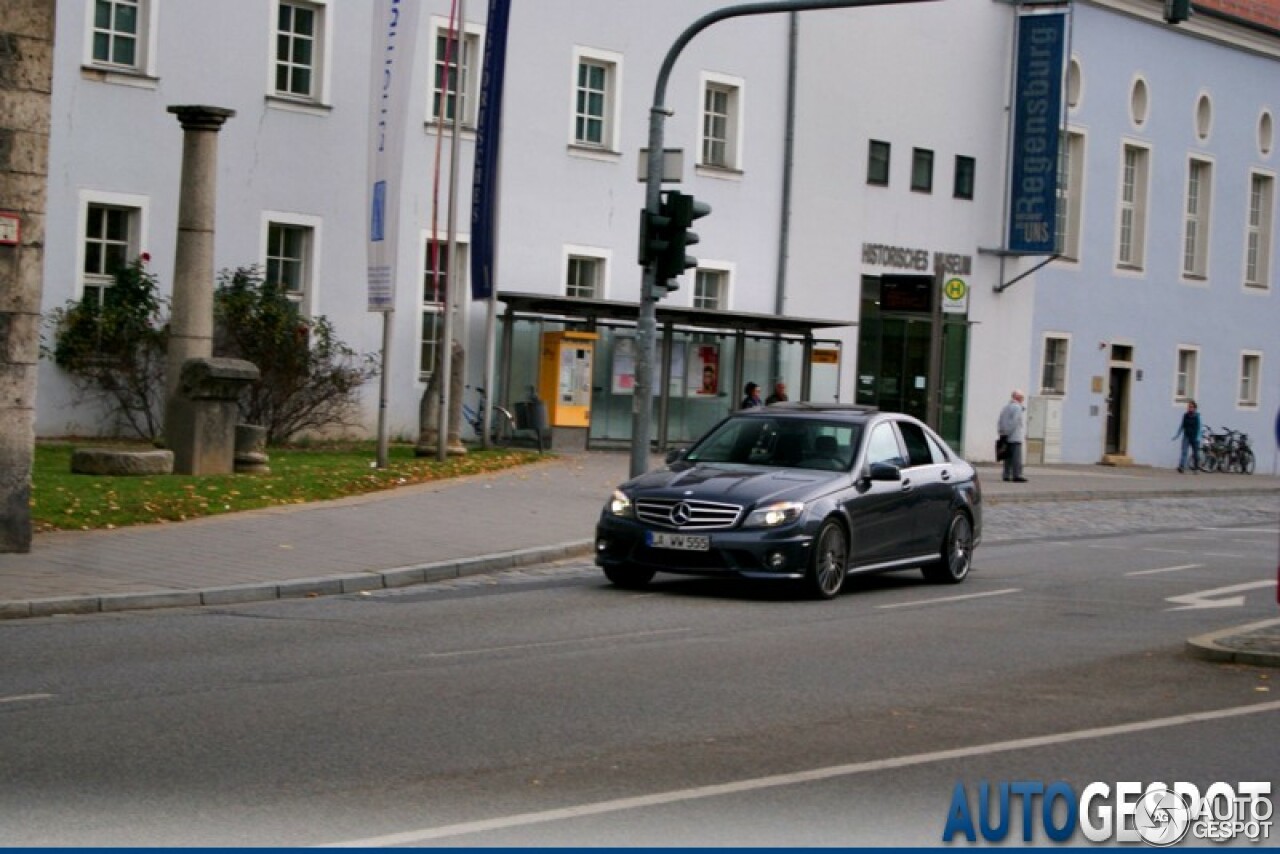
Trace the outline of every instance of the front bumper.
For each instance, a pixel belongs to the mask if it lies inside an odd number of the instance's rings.
[[[630,565],[667,573],[711,576],[728,575],[755,578],[793,579],[804,577],[814,537],[799,524],[784,525],[777,529],[753,528],[684,532],[707,536],[711,542],[709,551],[690,551],[650,547],[645,544],[645,531],[650,529],[635,520],[604,514],[597,525],[595,563],[600,566]]]

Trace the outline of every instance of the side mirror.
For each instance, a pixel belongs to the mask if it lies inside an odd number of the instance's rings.
[[[879,462],[870,464],[869,471],[869,480],[879,482],[896,482],[901,480],[901,470],[896,466],[892,464],[883,462]]]
[[[687,449],[680,448],[669,450],[665,456],[665,462],[669,465],[679,461],[684,458]]]

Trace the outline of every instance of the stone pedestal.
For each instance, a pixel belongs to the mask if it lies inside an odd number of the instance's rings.
[[[450,406],[446,451],[447,455],[464,455],[468,452],[461,439],[463,394],[465,389],[465,352],[460,343],[454,340],[451,351]],[[420,405],[420,432],[415,447],[415,457],[437,456],[439,447],[439,372],[437,371],[425,390]]]
[[[258,425],[237,424],[235,428],[235,444],[234,469],[236,473],[249,474],[270,474],[269,458],[266,452],[267,432],[266,427]]]
[[[187,360],[182,367],[178,389],[166,407],[165,433],[168,446],[174,453],[174,473],[196,475],[233,473],[236,444],[236,426],[239,420],[238,399],[244,386],[259,379],[259,369],[245,360],[222,358],[197,358]]]

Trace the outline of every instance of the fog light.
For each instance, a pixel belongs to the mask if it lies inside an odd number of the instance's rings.
[[[604,552],[608,550],[609,546],[609,542],[603,538],[598,538],[595,545],[597,552]]]
[[[774,570],[781,570],[786,564],[786,555],[781,551],[774,551],[767,554],[766,562],[769,567]]]

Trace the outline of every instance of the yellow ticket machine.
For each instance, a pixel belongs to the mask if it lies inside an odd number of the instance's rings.
[[[556,428],[589,428],[590,419],[594,342],[599,338],[597,333],[567,330],[543,333],[539,374],[539,395],[547,406],[548,420],[553,430],[553,442]],[[581,438],[585,447],[585,429]]]

